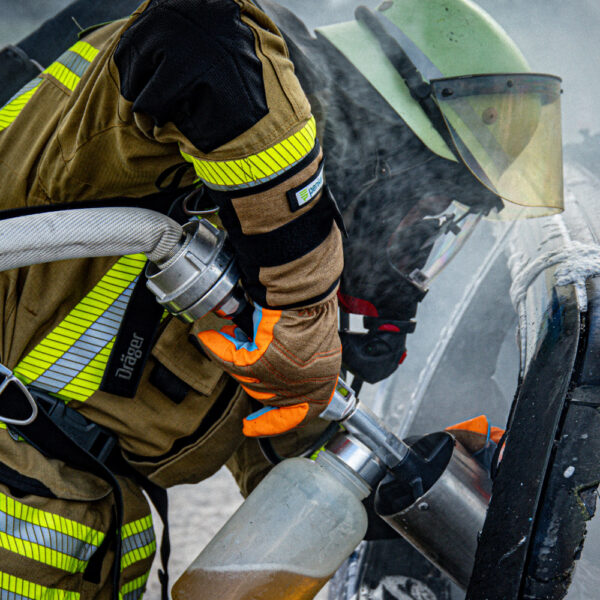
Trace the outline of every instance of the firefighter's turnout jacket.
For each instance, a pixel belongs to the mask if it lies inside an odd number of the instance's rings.
[[[298,195],[319,171],[322,159],[311,109],[297,81],[282,38],[273,23],[248,0],[155,0],[143,3],[131,18],[103,26],[86,34],[0,109],[0,209],[7,209],[157,194],[156,181],[178,163],[190,164],[181,185],[200,180],[218,202],[221,218],[237,251],[248,293],[261,306],[322,315],[321,346],[330,352],[322,377],[333,377],[339,359],[335,291],[342,267],[341,234],[321,201],[322,193]],[[98,390],[129,298],[145,263],[143,255],[51,262],[0,274],[0,360],[23,381],[62,399],[90,420],[115,432],[129,462],[162,486],[200,481],[228,461],[244,494],[256,484],[266,467],[253,440],[243,441],[242,420],[252,409],[247,394],[190,341],[197,332],[222,326],[214,315],[188,326],[174,319],[165,319],[133,399]],[[110,597],[111,544],[106,544],[112,516],[111,489],[102,480],[56,460],[48,460],[0,423],[0,587],[3,597],[69,599]],[[122,480],[125,505],[120,593],[127,600],[141,597],[156,544],[148,507],[140,490],[128,480]],[[283,436],[278,443],[282,453],[304,445],[321,426],[314,423]],[[138,359],[136,338],[123,354],[130,365]],[[316,335],[299,320],[294,336]],[[161,385],[165,372],[177,385]]]

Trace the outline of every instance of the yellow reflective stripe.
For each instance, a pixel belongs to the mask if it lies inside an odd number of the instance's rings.
[[[148,558],[152,556],[156,551],[156,541],[154,540],[146,545],[140,548],[136,548],[127,553],[122,556],[121,561],[121,571],[137,562]]]
[[[70,50],[78,54],[83,58],[89,62],[92,62],[99,52],[99,50],[95,48],[88,43],[84,41],[78,41],[75,45],[70,48]]]
[[[147,516],[132,522],[124,524],[121,530],[122,534],[122,538],[124,538],[146,530],[153,526],[153,523],[151,515]]]
[[[0,548],[41,563],[72,573],[84,572],[89,560],[104,538],[104,533],[62,516],[24,504],[0,492]]]
[[[99,51],[86,42],[80,41],[64,53],[43,72],[53,77],[66,87],[71,91],[75,89],[85,71],[91,62],[97,55]]]
[[[48,68],[43,71],[43,73],[50,75],[56,79],[62,84],[70,90],[73,91],[81,79],[78,76],[63,65],[57,62],[51,64]]]
[[[71,519],[40,509],[24,504],[15,499],[4,494],[0,493],[0,510],[7,514],[34,524],[50,528],[62,533],[65,533],[82,541],[95,545],[99,545],[102,541],[104,537],[103,533]]]
[[[11,595],[6,595],[0,592],[1,599],[7,598],[7,600],[19,600],[23,599],[32,600],[77,600],[81,597],[79,593],[55,588],[49,588],[33,582],[22,579],[10,574],[0,571],[0,590],[5,591]]]
[[[0,110],[0,131],[4,130],[7,127],[14,121],[37,90],[41,82],[36,85],[36,86],[15,98],[3,107]]]
[[[308,123],[299,131],[282,141],[263,151],[242,159],[223,161],[213,161],[196,158],[182,151],[182,155],[186,161],[192,163],[199,178],[210,187],[227,188],[247,187],[263,183],[279,175],[304,158],[313,148],[316,142],[316,123],[313,116]]]
[[[122,544],[121,571],[135,563],[145,559],[153,555],[156,550],[156,543],[151,515],[123,525],[121,530]]]
[[[142,597],[145,590],[145,586],[149,576],[149,572],[148,572],[127,583],[121,587],[119,595],[121,600],[140,600]]]
[[[14,368],[14,373],[25,383],[33,383],[38,387],[69,400],[85,401],[99,388],[128,299],[125,292],[134,282],[146,264],[146,257],[141,253],[120,258],[96,285],[52,331]]]

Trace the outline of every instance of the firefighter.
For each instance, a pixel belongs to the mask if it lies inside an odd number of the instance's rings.
[[[129,332],[127,309],[141,294],[136,284],[144,267],[143,257],[97,258],[39,265],[0,274],[2,302],[1,363],[25,384],[58,426],[72,433],[78,424],[100,446],[70,451],[59,432],[41,436],[10,424],[5,417],[0,435],[0,590],[29,598],[141,597],[156,546],[150,512],[139,485],[161,500],[160,489],[178,483],[196,482],[214,473],[241,445],[245,436],[271,436],[295,430],[281,440],[283,450],[302,449],[323,426],[313,421],[332,396],[341,362],[336,293],[343,262],[341,238],[331,199],[324,194],[323,159],[311,108],[297,80],[282,37],[271,21],[248,0],[147,0],[128,18],[90,31],[0,109],[0,180],[3,210],[134,198],[139,206],[161,197],[156,185],[176,171],[182,187],[201,183],[219,209],[219,217],[239,258],[245,290],[254,303],[254,334],[250,344],[238,341],[230,324],[211,317],[188,326],[175,320],[164,320],[156,335],[137,320]],[[126,464],[104,449],[114,435]],[[275,409],[245,420],[257,401]],[[86,452],[102,464],[81,463]],[[104,473],[105,467],[116,477],[121,490]],[[131,389],[139,370],[139,386]],[[45,445],[56,434],[53,448]]]
[[[268,469],[253,438],[272,435],[281,454],[308,448],[325,426],[314,419],[330,399],[341,363],[336,294],[345,255],[342,303],[346,311],[364,315],[367,335],[344,332],[344,363],[364,378],[376,381],[392,373],[404,353],[404,341],[431,272],[424,266],[438,236],[463,231],[467,216],[507,211],[501,199],[514,200],[514,181],[527,182],[531,193],[518,203],[539,212],[561,209],[556,177],[539,192],[556,160],[540,160],[539,148],[552,154],[557,146],[534,132],[552,130],[557,104],[556,80],[536,79],[510,40],[466,1],[384,3],[383,19],[359,12],[357,22],[321,30],[321,37],[290,45],[304,87],[300,86],[279,29],[248,0],[149,0],[129,18],[84,33],[79,41],[0,109],[0,175],[3,209],[49,208],[72,203],[120,204],[131,202],[167,211],[176,190],[201,185],[203,202],[216,205],[240,263],[244,287],[254,306],[251,336],[212,315],[190,325],[158,317],[158,331],[144,325],[149,311],[139,285],[144,262],[141,256],[92,259],[38,265],[0,275],[3,313],[0,359],[11,394],[4,393],[0,439],[0,588],[27,597],[140,597],[156,547],[143,487],[164,513],[164,488],[207,478],[227,461],[243,493],[249,493]],[[33,422],[19,427],[7,422],[8,397],[27,399],[29,393],[44,410]],[[351,233],[343,251],[335,203],[325,189],[325,174],[338,199]],[[484,56],[464,41],[474,38],[492,49]],[[448,48],[438,43],[447,30],[455,32]],[[330,152],[324,164],[319,138]]]

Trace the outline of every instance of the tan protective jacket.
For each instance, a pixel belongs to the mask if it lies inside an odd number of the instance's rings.
[[[189,184],[198,177],[221,199],[221,214],[235,245],[246,250],[240,258],[252,297],[271,307],[311,306],[327,315],[321,346],[331,356],[323,367],[323,376],[333,378],[340,364],[334,292],[342,269],[341,239],[337,226],[329,219],[326,232],[266,263],[251,254],[257,242],[286,231],[297,239],[317,212],[322,194],[309,198],[306,204],[292,206],[289,193],[316,176],[322,160],[309,105],[297,81],[282,38],[273,23],[247,0],[227,0],[210,4],[212,13],[200,14],[198,24],[181,12],[188,2],[144,2],[132,17],[90,32],[0,110],[0,209],[121,197],[137,198],[156,193],[155,183],[163,171],[185,160],[193,165],[181,183]],[[156,343],[136,396],[132,400],[97,391],[103,364],[77,377],[58,392],[86,416],[116,432],[131,461],[162,485],[199,481],[216,471],[242,445],[241,420],[250,410],[247,396],[191,343],[189,334],[221,325],[212,316],[190,326],[168,319]],[[54,262],[0,274],[0,361],[24,378],[40,382],[66,351],[65,328],[77,338],[90,324],[79,310],[66,326],[84,298],[97,298],[99,281],[117,264],[117,257]],[[4,430],[0,432],[0,457],[14,469],[28,469],[59,495],[67,493],[64,480],[52,469],[45,472],[28,454],[15,452],[15,443]],[[157,362],[190,387],[183,400],[177,404],[148,381]],[[322,425],[314,425],[289,435],[282,443],[289,449]],[[258,454],[247,449],[234,460],[238,470],[250,469]],[[239,476],[245,489],[257,483],[257,469]],[[232,84],[236,71],[251,74]],[[234,57],[229,63],[209,48]],[[197,108],[192,99],[204,98]],[[302,339],[302,327],[293,333]]]

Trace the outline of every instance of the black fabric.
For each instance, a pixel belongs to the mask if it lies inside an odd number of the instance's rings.
[[[283,226],[264,234],[248,235],[243,234],[239,221],[233,210],[221,210],[220,216],[227,230],[243,270],[244,264],[266,267],[280,266],[304,256],[324,242],[330,233],[333,220],[333,208],[324,196],[310,210]]]
[[[222,195],[214,196],[220,207],[220,218],[227,231],[237,257],[242,274],[243,286],[250,297],[262,306],[266,306],[266,290],[259,280],[259,271],[261,267],[271,267],[283,265],[304,256],[322,244],[329,235],[336,215],[337,209],[330,195],[323,194],[318,202],[308,211],[285,225],[265,234],[245,235],[231,202]]]
[[[157,301],[155,296],[146,286],[146,277],[141,273],[135,285],[109,357],[100,387],[102,391],[124,397],[131,398],[135,396],[143,371],[157,334],[164,309]]]
[[[83,578],[84,580],[96,585],[100,583],[103,569],[104,561],[109,550],[113,545],[115,538],[115,531],[117,528],[113,516],[113,520],[109,528],[104,537],[103,541],[90,558],[83,574]]]
[[[154,366],[149,378],[149,382],[172,401],[176,404],[180,404],[184,399],[191,387],[165,367],[159,363]]]
[[[18,497],[22,497],[28,495],[34,495],[49,498],[56,498],[55,494],[41,482],[35,479],[26,476],[16,471],[4,464],[0,462],[0,481],[9,488],[13,496]]]
[[[235,138],[249,129],[268,113],[261,63],[255,52],[255,40],[251,29],[241,21],[240,7],[232,0],[154,0],[145,11],[123,35],[115,51],[114,60],[119,72],[122,96],[133,103],[133,111],[151,116],[158,127],[170,121],[202,152],[207,153]]]

